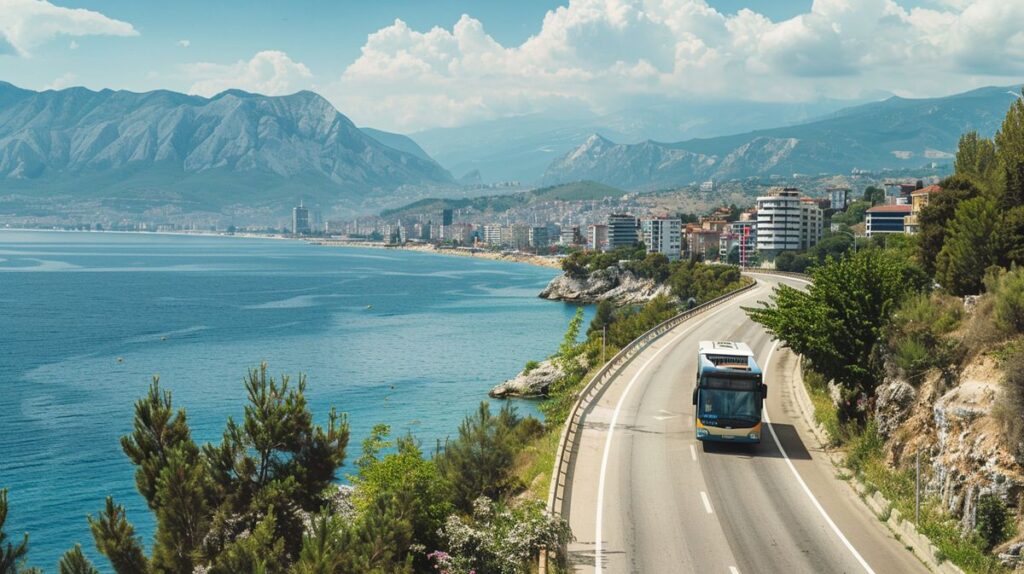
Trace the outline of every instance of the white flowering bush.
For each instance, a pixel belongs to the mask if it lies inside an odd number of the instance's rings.
[[[530,560],[538,555],[541,548],[561,549],[573,538],[566,520],[550,515],[539,501],[524,501],[514,506],[497,504],[486,497],[480,497],[475,501],[472,515],[467,518],[456,515],[449,516],[439,534],[447,542],[448,552],[435,552],[430,555],[438,571],[444,574],[517,574],[528,572]]]

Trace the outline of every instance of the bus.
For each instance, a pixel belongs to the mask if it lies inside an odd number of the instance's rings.
[[[699,347],[696,383],[693,393],[693,403],[696,407],[695,422],[697,439],[703,441],[747,443],[761,443],[763,403],[767,396],[767,387],[763,382],[761,369],[756,363],[753,352],[746,343],[727,341],[700,341]]]

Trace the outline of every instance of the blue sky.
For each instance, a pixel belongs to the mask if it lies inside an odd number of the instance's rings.
[[[405,131],[574,107],[600,113],[654,100],[669,102],[717,99],[784,101],[862,98],[883,92],[911,96],[941,95],[993,83],[1016,84],[1024,73],[1024,34],[1014,23],[1024,22],[1024,2],[985,0],[587,0],[505,2],[413,0],[283,2],[90,0],[0,0],[0,79],[31,89],[61,88],[75,85],[140,91],[163,88],[206,95],[231,87],[277,95],[308,88],[319,92],[359,123]]]

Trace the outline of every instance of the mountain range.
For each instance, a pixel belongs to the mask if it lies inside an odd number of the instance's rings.
[[[680,186],[698,181],[735,179],[753,176],[834,173],[847,173],[854,169],[877,171],[889,169],[916,168],[934,161],[950,163],[962,133],[973,130],[990,137],[998,129],[1013,98],[1020,97],[1020,87],[989,87],[947,97],[923,99],[891,98],[834,112],[814,121],[733,135],[666,143],[649,140],[635,144],[617,143],[601,134],[592,134],[577,147],[554,161],[546,169],[542,182],[549,185],[578,180],[592,180],[631,190],[646,190]]]
[[[451,175],[403,135],[361,130],[322,97],[309,91],[274,98],[231,89],[209,98],[164,91],[143,93],[79,88],[39,92],[24,90],[0,81],[0,180],[8,192],[70,195],[75,199],[120,197],[157,200],[177,204],[184,210],[218,210],[233,205],[286,209],[297,200],[358,208],[374,198],[385,198],[404,188],[409,199],[416,197],[407,188],[434,189],[455,184]]]
[[[804,122],[864,101],[825,100],[813,103],[769,103],[726,101],[703,103],[694,102],[669,104],[654,102],[604,114],[591,113],[578,107],[498,119],[452,128],[436,128],[412,134],[413,138],[435,159],[457,176],[478,170],[484,182],[518,181],[524,184],[538,184],[550,163],[576,148],[593,133],[600,133],[605,137],[621,143],[635,143],[647,140],[672,141],[737,133]]]

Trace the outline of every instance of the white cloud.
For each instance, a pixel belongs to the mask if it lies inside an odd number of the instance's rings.
[[[177,45],[184,48],[188,48],[190,45],[190,40],[186,39],[182,39],[177,42]]]
[[[131,24],[110,18],[98,12],[84,9],[73,9],[56,6],[44,0],[0,0],[0,54],[13,53],[28,57],[33,49],[59,35],[74,36],[99,35],[124,36],[135,36],[139,34]],[[5,50],[5,45],[10,48]]]
[[[282,95],[310,87],[313,75],[303,63],[293,61],[285,52],[269,50],[259,52],[249,60],[240,60],[232,64],[222,64],[203,62],[187,64],[184,67],[185,74],[193,82],[188,93],[210,96],[228,89],[239,89],[267,95]]]
[[[75,74],[69,72],[61,75],[43,88],[45,90],[60,90],[76,84],[77,78]]]
[[[573,104],[602,112],[622,106],[639,94],[670,100],[728,98],[769,101],[803,101],[824,98],[852,98],[881,91],[927,95],[952,92],[999,80],[1015,82],[1024,70],[1024,2],[999,0],[935,0],[933,7],[906,9],[894,0],[815,0],[808,12],[778,23],[747,8],[729,16],[718,12],[702,0],[570,0],[569,5],[548,12],[537,33],[519,45],[505,46],[490,37],[481,21],[465,15],[450,29],[413,30],[401,19],[369,35],[360,56],[325,93],[359,123],[404,130],[463,123]]]

